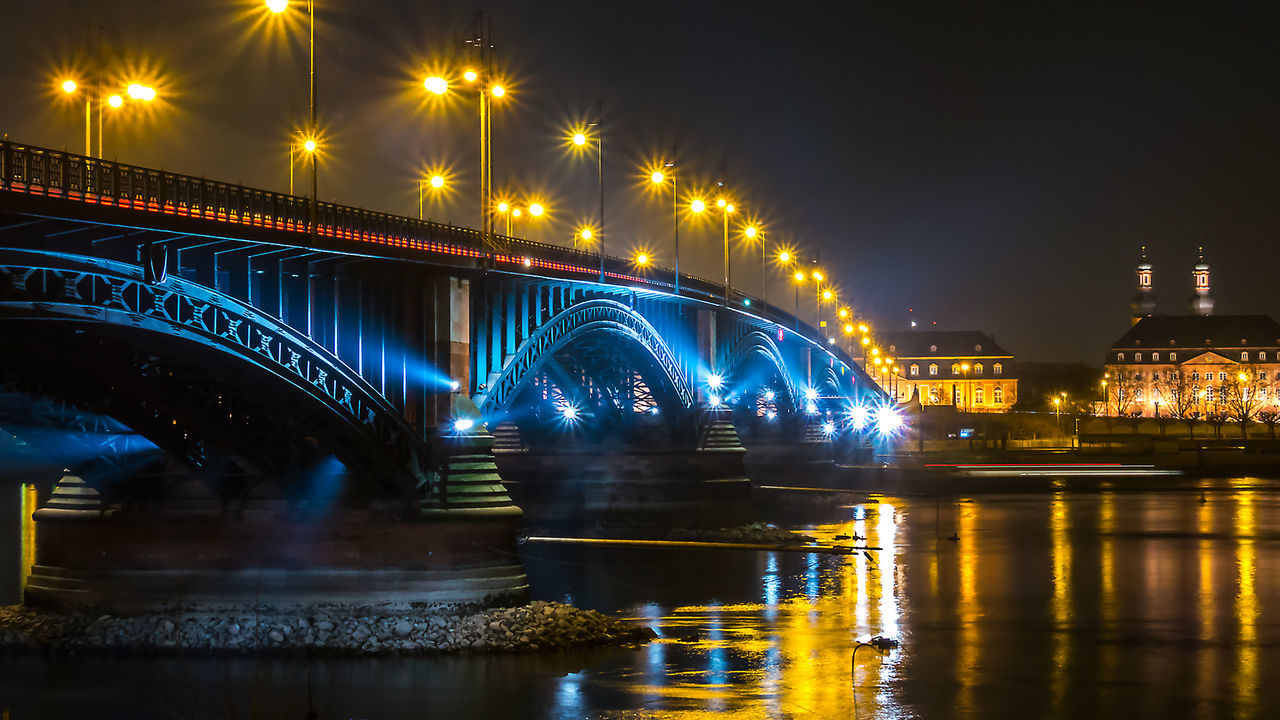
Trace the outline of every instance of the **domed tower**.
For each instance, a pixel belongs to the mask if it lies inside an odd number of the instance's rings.
[[[1152,267],[1147,259],[1145,246],[1142,246],[1139,263],[1136,268],[1137,292],[1131,302],[1131,319],[1133,324],[1137,324],[1142,318],[1153,315],[1156,307],[1156,302],[1152,286]]]
[[[1195,290],[1190,299],[1192,314],[1207,316],[1211,314],[1215,303],[1210,295],[1209,265],[1204,261],[1203,252],[1203,247],[1200,246],[1198,263],[1193,271],[1194,285]]]

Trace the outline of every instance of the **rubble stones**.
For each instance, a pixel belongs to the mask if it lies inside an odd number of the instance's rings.
[[[655,636],[651,629],[592,611],[556,603],[535,602],[521,607],[491,609],[465,614],[423,612],[416,614],[379,612],[377,607],[326,606],[278,611],[272,608],[234,609],[191,606],[148,615],[123,616],[77,613],[58,613],[18,606],[0,607],[0,650],[25,649],[56,653],[90,651],[136,653],[177,652],[198,653],[346,655],[415,655],[460,652],[519,652],[540,649],[642,643]]]

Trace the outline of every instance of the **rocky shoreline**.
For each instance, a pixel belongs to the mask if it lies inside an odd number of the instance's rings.
[[[650,628],[560,603],[535,602],[525,606],[489,609],[465,614],[429,613],[378,613],[376,608],[321,607],[281,612],[264,607],[261,612],[192,607],[138,616],[91,615],[80,613],[58,613],[18,606],[0,607],[0,650],[21,650],[50,653],[104,652],[134,654],[180,653],[203,654],[372,656],[381,655],[425,655],[451,653],[523,652],[557,648],[645,643],[656,635]]]

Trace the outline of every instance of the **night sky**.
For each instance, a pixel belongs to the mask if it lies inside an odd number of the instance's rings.
[[[817,252],[847,302],[883,328],[901,328],[912,317],[943,329],[985,329],[1021,360],[1099,362],[1106,345],[1126,329],[1138,245],[1149,245],[1160,312],[1186,312],[1197,245],[1205,245],[1218,313],[1280,313],[1278,65],[1274,18],[1207,5],[1118,10],[1115,3],[879,3],[823,4],[503,2],[489,5],[502,70],[512,88],[495,121],[495,187],[541,195],[555,216],[527,233],[531,239],[568,244],[577,221],[593,216],[596,200],[594,161],[564,152],[564,128],[604,107],[609,252],[650,249],[660,264],[670,265],[671,204],[646,193],[641,168],[677,144],[685,188],[725,178],[743,213],[763,220],[771,240],[795,243],[808,258]],[[0,130],[14,140],[83,152],[83,109],[56,87],[80,61],[88,22],[107,27],[123,57],[104,70],[124,83],[126,73],[157,86],[162,98],[144,112],[132,108],[106,128],[107,158],[279,190],[287,189],[287,133],[307,113],[305,3],[291,4],[292,31],[249,0],[46,2],[7,6],[0,55]],[[416,173],[425,166],[452,165],[454,196],[429,208],[431,218],[478,226],[476,120],[472,104],[426,102],[423,67],[463,63],[459,40],[478,8],[468,4],[395,0],[318,0],[319,108],[328,153],[320,177],[320,198],[408,215],[416,213]],[[720,276],[719,228],[705,220],[681,226],[682,270],[711,278]],[[735,285],[759,292],[759,246],[735,255]],[[775,272],[770,299],[793,302],[791,286]],[[812,319],[812,289],[801,312]]]

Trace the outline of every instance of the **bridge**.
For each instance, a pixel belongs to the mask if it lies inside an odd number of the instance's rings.
[[[166,599],[387,602],[485,603],[519,597],[525,578],[510,550],[519,512],[501,478],[521,473],[520,455],[576,447],[643,455],[655,448],[682,459],[684,481],[743,479],[738,433],[796,443],[846,416],[849,405],[883,405],[888,399],[849,357],[792,314],[695,277],[658,269],[595,254],[235,185],[2,141],[0,156],[0,425],[45,457],[70,469],[35,515],[40,533],[27,601],[60,604],[144,605]]]

